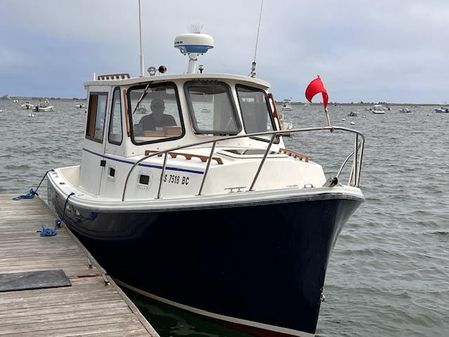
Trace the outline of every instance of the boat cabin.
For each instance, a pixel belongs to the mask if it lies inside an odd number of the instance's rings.
[[[278,130],[279,126],[273,99],[267,92],[268,84],[260,80],[248,77],[231,75],[190,74],[174,76],[161,75],[148,78],[139,78],[131,79],[125,74],[100,76],[94,81],[90,81],[85,84],[88,97],[88,110],[81,168],[81,180],[85,181],[84,186],[94,186],[97,179],[92,171],[100,170],[99,161],[107,160],[110,155],[126,158],[140,157],[149,151],[160,151],[185,145],[191,143],[197,143],[219,137]],[[232,147],[252,147],[257,148],[266,147],[269,137],[239,139]]]
[[[143,191],[149,189],[159,197],[162,182],[167,183],[172,179],[175,185],[187,181],[196,188],[203,187],[205,177],[209,169],[222,177],[214,177],[215,183],[204,186],[206,190],[223,193],[226,188],[233,190],[234,186],[248,190],[250,178],[235,177],[232,187],[226,186],[227,174],[235,175],[246,171],[254,173],[269,144],[271,150],[269,157],[278,156],[288,158],[292,153],[279,155],[284,146],[282,137],[267,135],[244,137],[248,134],[278,131],[281,126],[273,97],[268,91],[269,83],[251,76],[208,74],[196,66],[198,53],[208,51],[198,49],[199,43],[188,39],[198,39],[198,34],[175,39],[175,46],[190,56],[187,74],[175,75],[166,75],[162,65],[159,72],[152,68],[149,76],[132,78],[127,74],[102,75],[85,83],[88,101],[86,127],[79,178],[75,185],[79,185],[88,193],[116,198],[120,196],[129,179],[137,180],[137,184],[131,194],[137,198],[148,198]],[[161,157],[143,158],[154,153],[170,150],[168,160]],[[222,164],[225,162],[231,163],[244,158],[254,160],[241,162],[242,168],[237,170],[235,166]],[[185,195],[173,187],[164,187],[165,196],[173,188],[173,195]],[[131,166],[139,161],[137,171],[133,177],[128,177]],[[271,178],[266,180],[266,186],[275,186],[277,182]],[[196,144],[184,150],[174,151],[189,144]],[[319,185],[325,177],[319,171]],[[154,187],[160,176],[159,190]],[[194,44],[196,49],[189,50],[190,44]],[[285,170],[279,169],[279,175],[285,174]],[[221,139],[220,143],[214,143],[213,139]],[[286,181],[284,185],[299,183]],[[181,156],[184,161],[176,162]],[[173,174],[164,173],[171,170]]]
[[[101,75],[98,80],[87,82],[86,87],[89,101],[84,147],[98,153],[102,152],[131,157],[142,154],[148,149],[159,150],[176,146],[190,142],[199,142],[215,136],[233,135],[277,130],[278,126],[272,100],[266,91],[268,85],[262,81],[246,77],[202,74],[196,75],[160,76],[148,79],[103,80]]]

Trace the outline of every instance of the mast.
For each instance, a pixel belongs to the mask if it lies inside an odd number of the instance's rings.
[[[139,16],[139,36],[140,54],[140,77],[144,77],[144,58],[143,54],[142,37],[142,25],[141,6],[141,0],[138,0]]]

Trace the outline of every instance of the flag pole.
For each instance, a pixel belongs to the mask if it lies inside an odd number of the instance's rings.
[[[333,129],[332,125],[331,124],[330,117],[328,111],[328,110],[326,107],[324,110],[325,112],[328,125],[330,127]]]
[[[305,95],[308,101],[312,103],[312,98],[318,93],[322,93],[323,102],[323,106],[326,117],[327,122],[327,126],[331,128],[331,133],[333,130],[333,128],[331,124],[329,113],[327,108],[328,102],[328,94],[326,89],[319,75],[315,78],[315,79],[310,82],[306,88]]]

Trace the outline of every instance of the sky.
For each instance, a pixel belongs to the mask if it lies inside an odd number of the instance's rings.
[[[258,47],[255,52],[261,0],[164,0],[141,0],[143,46],[145,67],[166,65],[168,74],[185,73],[188,59],[173,47],[174,38],[179,34],[191,32],[193,25],[202,26],[202,31],[214,37],[215,47],[199,58],[208,73],[228,73],[248,75],[255,54],[257,65],[257,77],[269,82],[274,96],[278,100],[289,98],[295,101],[305,101],[304,92],[307,84],[319,74],[327,89],[330,102],[371,102],[448,104],[449,100],[449,0],[263,0]],[[138,0],[0,0],[0,95],[85,98],[83,83],[97,74],[128,72],[133,76],[139,76],[139,45]]]

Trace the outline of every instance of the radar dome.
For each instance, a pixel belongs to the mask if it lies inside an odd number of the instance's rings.
[[[214,47],[214,40],[210,35],[202,33],[188,33],[179,35],[175,38],[174,47],[180,50],[182,54],[191,54],[189,53],[204,54],[210,49]]]

